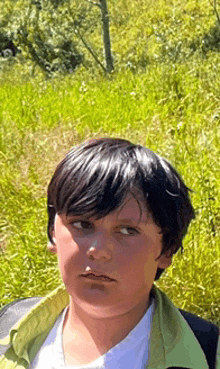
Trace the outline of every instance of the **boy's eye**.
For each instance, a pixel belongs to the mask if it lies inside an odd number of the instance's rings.
[[[139,233],[135,228],[131,227],[123,227],[121,228],[120,229],[120,233],[124,234],[125,235],[134,235]]]
[[[86,221],[74,221],[76,222],[72,222],[72,225],[77,228],[80,229],[92,229],[92,224],[90,222]]]

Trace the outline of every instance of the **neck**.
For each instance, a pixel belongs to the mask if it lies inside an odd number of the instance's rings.
[[[67,331],[71,341],[71,336],[80,337],[80,341],[93,343],[92,344],[97,348],[101,355],[106,352],[124,339],[137,324],[146,312],[150,304],[150,299],[140,304],[124,314],[101,318],[95,315],[88,314],[86,310],[83,310],[77,305],[71,299],[69,309],[66,315],[64,326],[64,335]]]

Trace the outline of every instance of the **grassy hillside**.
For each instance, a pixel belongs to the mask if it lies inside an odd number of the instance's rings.
[[[46,221],[46,188],[55,166],[71,146],[87,138],[104,136],[123,137],[146,146],[168,159],[178,170],[189,187],[193,189],[192,200],[197,213],[184,244],[185,252],[176,256],[173,264],[159,283],[178,306],[192,311],[215,322],[220,322],[220,152],[220,105],[219,56],[215,31],[215,15],[209,1],[124,1],[110,3],[112,44],[115,60],[116,72],[107,78],[97,69],[90,71],[81,66],[74,75],[46,80],[38,68],[32,77],[33,68],[28,65],[13,64],[2,67],[0,95],[0,205],[2,212],[0,223],[1,248],[0,253],[0,283],[3,287],[0,292],[2,305],[16,298],[35,295],[42,295],[53,289],[59,282],[56,258],[47,252]],[[98,32],[90,37],[98,49],[102,47]]]

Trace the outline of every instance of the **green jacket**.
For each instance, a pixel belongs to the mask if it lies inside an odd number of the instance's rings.
[[[163,369],[171,367],[185,367],[191,369],[209,369],[205,356],[198,342],[189,326],[178,310],[163,292],[154,286],[153,291],[157,299],[157,305],[153,319],[150,349],[150,355],[148,369]],[[28,368],[52,327],[56,319],[64,308],[69,304],[69,296],[63,284],[61,286],[41,300],[38,304],[31,309],[28,314],[19,321],[11,330],[9,335],[0,341],[0,345],[5,345],[9,347],[3,356],[0,357],[0,369],[23,369]],[[220,341],[218,343],[216,369],[220,369]]]

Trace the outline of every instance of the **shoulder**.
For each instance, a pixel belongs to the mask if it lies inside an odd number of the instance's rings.
[[[0,311],[0,339],[2,339],[8,335],[12,327],[32,309],[42,298],[43,297],[29,297],[31,298],[26,298],[14,300],[14,301],[4,306]]]
[[[197,339],[199,343],[205,354],[208,363],[210,368],[215,368],[215,359],[217,356],[217,349],[219,337],[219,328],[214,324],[209,321],[189,312],[179,309],[180,312],[184,318],[187,322]]]
[[[155,346],[161,335],[161,343],[164,347],[165,352],[170,359],[168,363],[178,362],[180,368],[184,365],[180,365],[185,363],[185,367],[192,367],[192,363],[196,363],[197,367],[204,367],[204,353],[210,369],[215,368],[215,364],[219,334],[219,330],[216,325],[192,313],[177,308],[164,292],[157,288],[154,288],[154,292],[157,300],[157,309],[155,312]],[[186,356],[189,359],[187,364]]]
[[[181,309],[179,309],[180,312],[187,322],[192,330],[195,331],[199,331],[201,335],[204,334],[205,334],[207,338],[209,335],[213,335],[213,334],[218,336],[219,329],[218,329],[217,325],[216,325],[211,322],[192,313]]]

